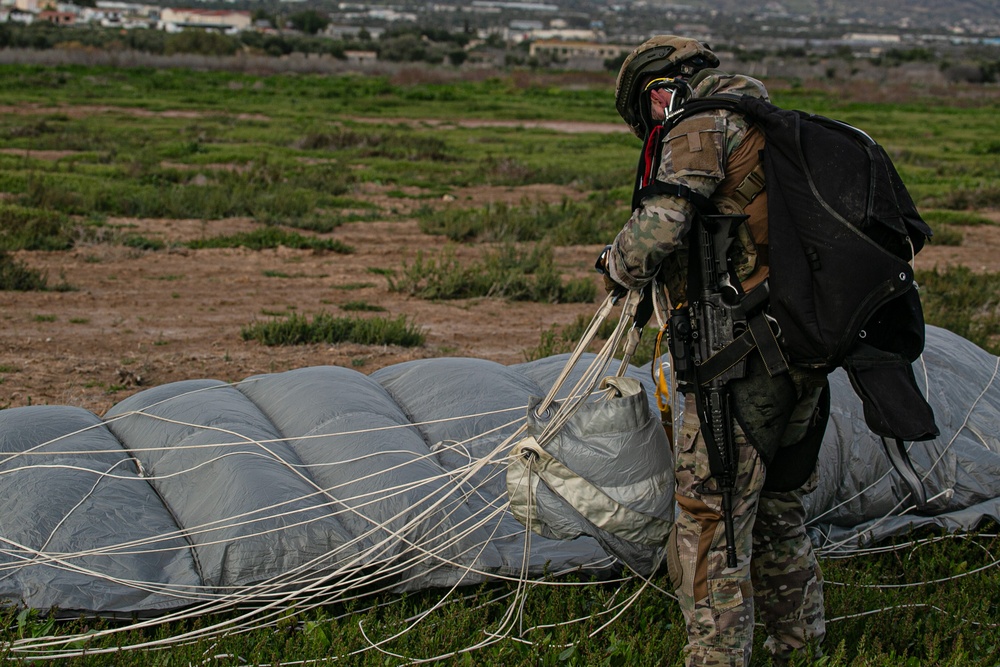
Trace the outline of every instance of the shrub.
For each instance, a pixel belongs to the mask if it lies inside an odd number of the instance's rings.
[[[60,250],[68,248],[72,245],[68,232],[69,220],[67,216],[53,211],[13,204],[0,203],[0,250]]]
[[[958,229],[948,225],[932,224],[933,236],[928,239],[928,242],[935,245],[948,246],[957,246],[962,245],[964,238],[964,233]]]
[[[198,239],[187,242],[187,246],[193,249],[245,247],[254,250],[258,250],[282,246],[299,249],[311,249],[318,252],[323,251],[329,251],[342,254],[350,254],[354,249],[338,240],[306,236],[293,232],[289,232],[273,226],[266,226],[249,232]]]
[[[22,262],[12,257],[5,252],[0,251],[0,290],[7,291],[43,291],[49,289],[46,274],[37,270],[29,268]]]
[[[249,324],[241,329],[242,340],[256,340],[265,345],[290,345],[314,343],[333,343],[348,342],[366,345],[398,345],[406,347],[422,346],[426,338],[420,328],[403,316],[393,319],[377,317],[362,318],[335,317],[327,313],[319,313],[311,320],[307,317],[293,313],[286,318]]]
[[[547,240],[558,245],[592,244],[605,243],[614,236],[628,217],[627,204],[608,192],[592,194],[585,202],[576,202],[566,199],[557,204],[524,201],[515,207],[503,203],[493,204],[480,208],[435,210],[426,207],[419,212],[421,229],[427,233],[443,234],[453,241],[481,240],[506,242]]]
[[[576,279],[563,283],[553,264],[551,247],[539,245],[525,250],[509,244],[486,255],[482,261],[463,268],[455,255],[454,248],[446,248],[437,259],[426,259],[421,252],[412,265],[404,263],[399,278],[389,278],[390,290],[426,299],[455,299],[477,297],[499,297],[517,301],[529,301],[559,303],[592,302],[596,295],[596,285],[593,279]]]

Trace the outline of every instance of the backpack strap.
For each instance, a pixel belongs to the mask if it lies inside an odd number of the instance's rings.
[[[762,160],[746,176],[735,189],[731,197],[738,206],[743,210],[749,204],[764,190],[765,184],[764,170]]]
[[[744,114],[748,112],[739,104],[741,97],[729,93],[690,100],[661,124],[654,127],[646,138],[638,167],[632,201],[632,210],[638,209],[645,198],[655,195],[665,195],[678,197],[690,202],[701,214],[714,214],[718,212],[711,200],[692,190],[688,186],[661,182],[656,179],[662,149],[660,143],[663,136],[682,121],[696,114],[717,109],[724,109]],[[760,185],[754,185],[756,178],[749,180],[749,175],[739,187],[744,189],[748,204],[763,188],[763,171],[759,174]]]

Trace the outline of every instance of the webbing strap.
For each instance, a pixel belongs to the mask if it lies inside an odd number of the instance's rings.
[[[710,199],[693,190],[688,186],[658,181],[654,181],[648,185],[637,190],[633,198],[633,209],[646,198],[655,195],[668,195],[678,197],[686,200],[693,204],[702,214],[713,214],[717,211]]]
[[[756,348],[759,352],[771,377],[788,371],[788,365],[781,351],[777,340],[764,314],[758,314],[748,319],[749,329],[736,337],[733,341],[697,366],[697,382],[701,385],[706,385],[738,363]]]
[[[732,199],[734,199],[741,209],[745,209],[764,189],[765,185],[765,180],[763,166],[763,162],[758,162],[756,166],[749,172],[735,189],[732,194]]]

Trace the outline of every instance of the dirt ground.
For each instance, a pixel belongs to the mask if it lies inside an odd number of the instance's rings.
[[[315,365],[344,365],[365,373],[406,360],[440,356],[471,356],[509,364],[524,361],[524,351],[539,344],[542,332],[592,314],[597,304],[557,305],[507,302],[493,298],[432,302],[389,292],[387,278],[368,269],[398,269],[420,251],[434,254],[444,245],[442,238],[421,233],[415,220],[345,223],[329,235],[355,248],[354,254],[344,255],[280,248],[276,250],[217,249],[143,251],[105,244],[81,245],[66,252],[22,252],[17,258],[47,273],[51,285],[64,281],[74,289],[63,292],[0,292],[0,308],[4,323],[0,336],[0,407],[51,404],[78,406],[99,414],[143,387],[202,377],[235,382],[251,375]],[[386,308],[382,316],[406,315],[427,333],[423,348],[375,347],[349,344],[270,347],[240,339],[241,326],[281,312],[344,314],[338,305],[359,300]],[[917,257],[919,268],[962,263],[978,271],[1000,271],[1000,225],[966,228],[965,244],[955,247],[929,247]],[[254,222],[237,218],[220,221],[110,219],[148,237],[175,241],[252,230]],[[480,188],[454,193],[463,207],[499,200],[514,204],[526,199],[557,202],[568,193],[563,187],[533,185],[524,187]],[[555,259],[566,277],[595,276],[592,267],[600,245],[557,249]],[[372,186],[358,195],[389,208],[387,193]],[[470,246],[459,250],[459,257],[479,252]],[[407,201],[396,198],[390,204],[398,209]],[[987,214],[1000,224],[1000,211]],[[267,276],[264,272],[278,272],[289,277]]]

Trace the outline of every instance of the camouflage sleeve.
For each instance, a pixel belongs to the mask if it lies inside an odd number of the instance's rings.
[[[721,110],[691,117],[672,128],[663,141],[657,180],[686,187],[709,199],[724,177],[727,156],[741,143],[749,128],[741,116]],[[620,284],[630,289],[639,288],[654,277],[664,259],[686,243],[685,237],[690,228],[695,209],[687,199],[668,195],[653,195],[643,200],[615,239],[609,258],[610,275]]]

